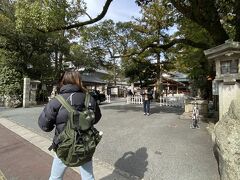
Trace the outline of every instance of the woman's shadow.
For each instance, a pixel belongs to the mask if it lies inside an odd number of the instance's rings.
[[[143,180],[144,174],[147,170],[148,161],[147,160],[148,156],[146,147],[142,147],[135,152],[130,151],[123,154],[123,156],[115,162],[114,167],[115,165],[115,169],[112,174],[105,177],[100,180],[112,180],[116,179],[115,175],[118,174],[125,176],[126,173],[132,176],[136,177]]]

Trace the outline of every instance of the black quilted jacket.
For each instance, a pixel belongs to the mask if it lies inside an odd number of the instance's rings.
[[[45,107],[39,117],[38,122],[39,126],[42,130],[47,132],[52,131],[56,126],[55,130],[55,134],[54,139],[56,139],[59,133],[61,133],[63,130],[68,118],[68,113],[66,109],[62,106],[62,108],[60,102],[55,98],[53,98]],[[85,97],[85,93],[81,92],[79,88],[75,85],[69,84],[68,85],[64,85],[60,90],[60,95],[62,95],[66,100],[67,98],[69,103],[70,103],[70,99],[68,99],[72,93],[74,93],[72,96],[72,104],[76,109],[80,111],[85,107],[84,103]],[[95,124],[100,120],[101,116],[101,112],[99,107],[93,97],[92,98],[91,96],[89,105],[90,104],[89,108],[94,110],[95,114],[95,120],[94,124]]]

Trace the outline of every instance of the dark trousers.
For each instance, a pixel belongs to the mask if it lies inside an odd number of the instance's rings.
[[[143,103],[144,113],[149,113],[150,111],[150,100],[144,100]]]

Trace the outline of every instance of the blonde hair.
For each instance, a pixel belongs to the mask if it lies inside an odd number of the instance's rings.
[[[78,71],[66,71],[62,76],[60,83],[60,87],[62,87],[64,85],[70,84],[77,85],[81,91],[85,92],[87,91],[83,86],[80,74]]]

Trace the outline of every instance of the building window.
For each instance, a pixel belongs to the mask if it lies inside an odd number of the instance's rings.
[[[236,60],[232,60],[231,62],[230,73],[238,73],[238,68],[239,60],[238,59]]]
[[[238,73],[238,59],[236,60],[222,61],[221,64],[221,74],[225,74],[229,73],[233,74]]]

